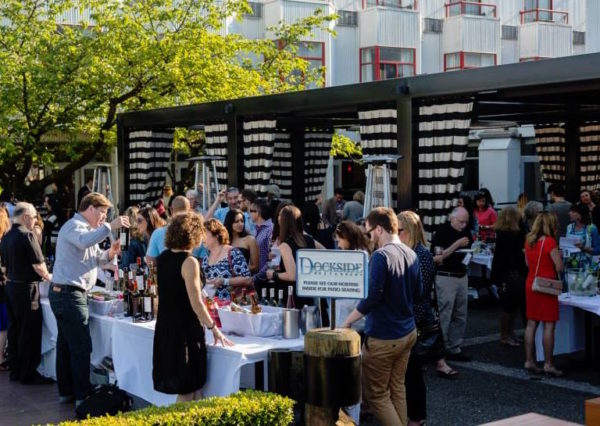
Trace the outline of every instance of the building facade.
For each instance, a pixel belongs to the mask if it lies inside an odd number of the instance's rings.
[[[233,19],[225,23],[224,31],[242,34],[250,38],[269,38],[268,27],[280,21],[292,22],[308,15],[318,8],[324,8],[330,13],[334,12],[340,17],[331,27],[337,32],[335,36],[323,31],[317,31],[300,46],[300,55],[308,59],[313,66],[326,66],[325,86],[333,86],[423,74],[454,71],[464,69],[553,58],[600,51],[600,2],[596,0],[487,0],[483,1],[429,0],[335,0],[328,2],[320,0],[267,0],[250,2],[254,14],[245,16],[242,21]]]

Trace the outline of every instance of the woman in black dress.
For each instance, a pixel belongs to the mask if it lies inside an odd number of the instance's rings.
[[[254,236],[250,235],[245,228],[245,218],[243,212],[238,209],[231,209],[226,215],[223,223],[228,233],[231,246],[238,248],[242,253],[248,265],[248,268],[252,274],[257,273],[259,268],[259,250],[257,242]]]
[[[266,275],[269,280],[274,280],[278,288],[284,290],[284,300],[287,300],[287,290],[289,285],[295,286],[296,276],[296,253],[298,249],[324,249],[323,245],[313,239],[310,235],[303,233],[303,222],[300,210],[293,205],[289,205],[282,208],[278,216],[280,248],[281,252],[281,261],[278,270],[268,269]],[[301,309],[303,305],[314,305],[314,300],[311,298],[300,298],[294,293],[295,306]]]
[[[233,345],[214,324],[201,297],[202,284],[199,263],[191,254],[192,249],[200,245],[205,232],[202,217],[192,212],[186,212],[173,217],[166,234],[165,243],[167,249],[157,258],[157,274],[158,292],[160,301],[154,337],[153,356],[153,374],[154,390],[169,394],[178,394],[177,401],[197,400],[202,397],[201,390],[206,380],[206,351],[204,327],[212,331],[215,344],[220,343],[225,346]]]

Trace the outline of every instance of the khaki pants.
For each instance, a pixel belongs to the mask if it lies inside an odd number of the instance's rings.
[[[383,340],[367,337],[362,349],[362,365],[363,397],[378,419],[385,426],[392,426],[407,425],[406,395],[404,383],[406,370],[410,351],[416,341],[417,333],[414,329],[411,333],[399,339]]]
[[[440,324],[444,338],[447,352],[451,354],[456,354],[461,352],[461,347],[466,328],[468,305],[468,279],[467,274],[460,278],[436,275],[435,279],[436,289],[440,319]]]

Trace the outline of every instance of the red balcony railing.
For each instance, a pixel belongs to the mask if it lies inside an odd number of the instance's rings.
[[[547,9],[535,8],[536,9],[522,10],[520,12],[521,24],[532,22],[551,22],[564,24],[568,24],[568,12],[563,11],[559,11],[551,9]]]
[[[496,17],[496,5],[492,4],[481,3],[473,1],[456,1],[445,4],[445,11],[446,17],[452,16],[463,15],[486,16],[491,16]]]

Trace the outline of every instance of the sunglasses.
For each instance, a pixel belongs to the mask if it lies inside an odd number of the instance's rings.
[[[376,227],[374,227],[369,230],[365,232],[365,235],[370,238],[371,236],[371,232],[375,230]]]
[[[144,222],[146,220],[142,218],[136,218],[136,223],[140,224]]]

